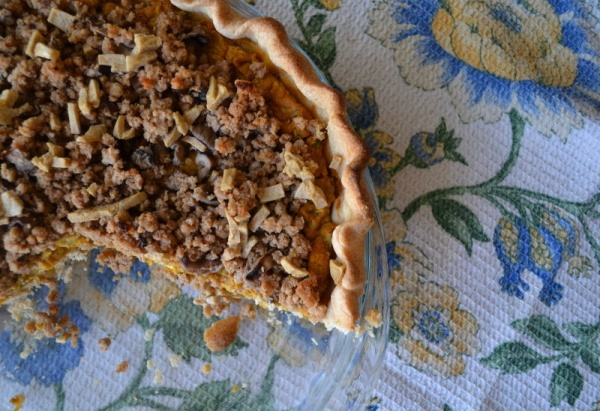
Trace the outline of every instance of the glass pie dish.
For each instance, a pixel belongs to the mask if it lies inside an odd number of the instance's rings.
[[[365,239],[365,265],[367,280],[360,306],[361,318],[374,309],[382,314],[382,325],[357,335],[325,330],[324,326],[310,324],[290,314],[259,311],[256,321],[242,321],[237,342],[223,353],[213,354],[199,347],[203,344],[201,332],[209,325],[201,316],[200,308],[191,304],[194,294],[190,288],[157,297],[155,291],[169,286],[153,287],[147,285],[157,281],[153,269],[143,265],[135,267],[130,274],[109,273],[99,267],[93,251],[87,258],[64,267],[61,277],[65,279],[60,288],[62,308],[80,328],[81,335],[78,347],[44,341],[29,341],[17,321],[0,312],[0,397],[3,401],[24,398],[26,409],[45,409],[54,402],[56,409],[172,409],[297,409],[304,410],[327,409],[359,409],[368,402],[385,354],[389,316],[387,289],[388,275],[384,241],[371,179],[367,173],[371,206],[376,217],[374,226]],[[233,7],[247,18],[261,16],[256,10],[240,0],[230,0]],[[43,288],[32,298],[42,305],[45,299]],[[236,313],[244,308],[234,306],[231,312]]]

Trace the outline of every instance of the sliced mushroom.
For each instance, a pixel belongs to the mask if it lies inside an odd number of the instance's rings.
[[[195,26],[192,30],[184,35],[183,38],[184,41],[188,41],[198,45],[203,46],[208,44],[210,40],[205,31],[201,26]]]
[[[208,176],[213,166],[213,160],[205,154],[201,153],[196,153],[196,163],[198,167],[198,177],[200,181],[201,181]]]
[[[216,151],[215,146],[216,136],[212,130],[203,125],[196,125],[190,128],[193,137],[194,137],[207,146],[210,150],[214,152]]]
[[[142,170],[146,170],[155,167],[157,164],[155,155],[149,147],[142,146],[136,149],[132,154],[131,158],[134,164]]]
[[[14,165],[17,170],[23,173],[28,173],[34,170],[35,167],[30,160],[29,160],[24,152],[16,148],[14,148],[9,151],[7,156],[7,160]]]
[[[186,157],[187,153],[187,151],[186,146],[180,141],[178,141],[174,143],[171,147],[173,151],[173,164],[176,166],[180,166],[183,162]]]
[[[206,98],[208,90],[206,89],[199,90],[195,90],[191,89],[190,94],[200,103],[205,103],[207,102],[207,98]]]
[[[198,201],[204,204],[211,206],[218,206],[218,201],[216,198],[214,193],[208,183],[202,183],[194,192],[195,196],[194,198]]]
[[[222,264],[220,260],[211,260],[205,259],[197,261],[191,261],[188,257],[184,257],[180,260],[186,270],[187,271],[193,274],[204,275],[213,273],[218,272],[222,268]]]
[[[253,254],[255,255],[250,255],[246,261],[246,265],[243,273],[246,280],[254,280],[262,274],[267,272],[271,270],[275,265],[274,259],[273,259],[271,254],[272,250],[261,255]]]

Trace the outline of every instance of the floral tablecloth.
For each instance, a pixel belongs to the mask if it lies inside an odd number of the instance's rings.
[[[368,410],[600,410],[600,39],[600,4],[594,0],[255,0],[258,10],[283,22],[291,34],[347,99],[350,120],[373,152],[370,166],[383,218],[390,271],[391,316],[389,342],[383,371],[367,406]],[[121,276],[100,265],[60,290],[61,308],[80,329],[82,342],[76,349],[68,344],[45,344],[26,356],[28,340],[17,331],[0,333],[1,372],[0,409],[12,409],[24,400],[23,409],[63,409],[66,399],[84,388],[105,399],[104,409],[172,409],[149,394],[178,397],[180,409],[226,409],[231,394],[247,395],[246,409],[286,408],[292,405],[273,401],[273,372],[279,358],[293,363],[294,357],[280,351],[277,356],[254,359],[260,365],[249,372],[265,375],[260,387],[234,386],[226,377],[198,386],[189,381],[172,389],[172,380],[192,375],[192,360],[205,362],[209,373],[211,354],[202,346],[184,343],[192,337],[182,330],[202,331],[210,323],[200,315],[180,315],[201,309],[169,283],[155,278],[147,266],[142,265]],[[112,378],[94,378],[78,371],[100,351],[96,342],[109,334],[120,351],[111,353],[110,361],[95,361],[98,373]],[[232,361],[243,356],[245,342],[241,339],[227,350]],[[265,345],[277,339],[273,330],[265,330]],[[42,288],[34,301],[43,306],[46,297]],[[157,346],[169,348],[160,357]],[[26,389],[37,394],[19,397]],[[45,367],[49,357],[56,367]],[[154,381],[150,389],[141,382]]]

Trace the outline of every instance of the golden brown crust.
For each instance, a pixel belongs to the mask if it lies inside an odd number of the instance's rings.
[[[255,41],[284,76],[284,80],[291,82],[303,95],[308,105],[312,107],[320,119],[327,124],[329,150],[332,156],[339,155],[342,160],[338,169],[343,189],[333,208],[332,221],[338,225],[333,234],[332,242],[338,260],[347,266],[342,280],[333,290],[324,323],[329,329],[334,327],[346,331],[353,331],[359,318],[359,299],[362,294],[366,278],[364,259],[364,239],[374,220],[368,199],[364,172],[368,158],[368,151],[365,145],[354,132],[346,120],[346,112],[342,96],[332,88],[323,84],[313,66],[290,42],[286,32],[281,24],[270,18],[258,18],[248,19],[233,10],[227,1],[219,0],[171,0],[174,5],[186,11],[207,15],[213,22],[217,31],[226,37],[234,39],[247,38]]]

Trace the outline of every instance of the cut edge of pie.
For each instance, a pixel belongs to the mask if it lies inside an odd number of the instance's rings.
[[[249,38],[258,44],[275,66],[289,77],[287,79],[302,93],[306,104],[313,107],[316,115],[327,125],[329,148],[332,156],[337,155],[342,159],[337,171],[344,189],[332,206],[332,221],[338,224],[333,233],[332,242],[337,258],[344,266],[343,277],[336,284],[332,292],[326,316],[323,322],[327,328],[337,328],[343,331],[354,331],[360,317],[359,308],[359,300],[364,290],[366,279],[364,239],[374,221],[374,215],[369,203],[365,175],[365,170],[370,155],[364,143],[356,134],[348,122],[344,100],[340,93],[322,82],[312,63],[291,43],[284,27],[277,21],[268,17],[262,17],[249,19],[236,12],[226,0],[171,0],[172,4],[188,12],[203,14],[211,19],[217,31],[226,37],[233,39]]]

